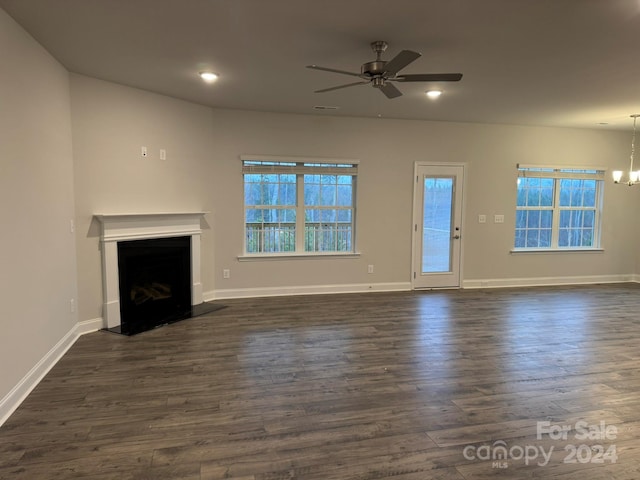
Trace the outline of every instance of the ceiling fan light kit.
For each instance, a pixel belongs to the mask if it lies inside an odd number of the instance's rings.
[[[312,65],[307,66],[307,68],[359,77],[359,81],[318,90],[314,93],[322,93],[353,86],[369,84],[378,89],[389,99],[396,98],[402,95],[400,91],[392,82],[450,82],[461,81],[462,73],[424,74],[412,74],[398,75],[401,70],[419,58],[422,54],[408,50],[403,50],[389,61],[382,60],[382,55],[389,45],[384,41],[376,41],[371,43],[371,48],[376,54],[376,59],[362,64],[359,73]]]
[[[631,146],[630,165],[627,181],[622,182],[623,171],[617,170],[612,172],[613,179],[614,183],[618,184],[622,183],[627,185],[632,186],[640,182],[640,170],[636,171],[633,170],[634,164],[635,147],[636,129],[636,121],[640,114],[633,114],[629,116],[633,119],[633,133]]]
[[[212,72],[208,71],[199,72],[199,75],[205,82],[210,83],[214,82],[218,79],[218,75]]]

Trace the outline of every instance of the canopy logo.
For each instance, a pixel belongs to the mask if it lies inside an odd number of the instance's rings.
[[[603,420],[596,424],[590,424],[586,421],[581,420],[573,424],[553,424],[548,421],[537,422],[536,431],[536,440],[543,440],[545,436],[554,441],[577,441],[590,443],[567,443],[563,448],[566,453],[563,459],[563,463],[590,463],[595,464],[616,463],[618,458],[615,444],[607,445],[598,442],[612,441],[617,438],[618,430],[616,426],[606,424]],[[530,444],[509,446],[505,440],[497,440],[490,444],[474,445],[467,445],[463,450],[463,455],[466,460],[473,461],[492,461],[492,468],[504,469],[509,467],[509,462],[523,461],[525,465],[547,466],[550,462],[557,445],[536,445]]]

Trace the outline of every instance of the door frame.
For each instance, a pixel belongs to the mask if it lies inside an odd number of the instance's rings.
[[[458,289],[462,288],[464,278],[463,273],[464,257],[465,225],[466,197],[465,192],[467,180],[467,163],[461,162],[430,162],[418,161],[414,163],[414,169],[412,178],[413,188],[413,211],[411,229],[411,243],[412,241],[411,254],[410,277],[412,290],[421,289],[421,290],[438,289]],[[462,180],[460,187],[462,188],[461,199],[461,212],[460,225],[461,231],[459,261],[459,280],[457,286],[445,287],[416,287],[416,281],[417,273],[415,269],[417,258],[421,250],[418,247],[418,236],[422,242],[422,237],[417,234],[417,226],[420,221],[420,215],[422,212],[422,206],[420,203],[421,196],[418,191],[418,187],[422,188],[418,181],[418,170],[422,167],[462,167]]]

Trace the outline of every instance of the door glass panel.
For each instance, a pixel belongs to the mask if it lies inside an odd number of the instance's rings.
[[[452,222],[454,183],[454,177],[424,177],[423,214],[424,212],[422,239],[422,273],[432,273],[451,272],[452,254],[451,244],[452,234]]]

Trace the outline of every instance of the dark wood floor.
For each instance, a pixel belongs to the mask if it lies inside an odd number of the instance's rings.
[[[113,479],[374,480],[482,479],[487,478],[640,479],[640,285],[621,284],[583,287],[386,293],[234,300],[223,310],[127,338],[102,331],[82,336],[0,430],[0,478],[16,480],[72,478]],[[540,424],[550,430],[568,424],[567,440],[536,432]],[[506,460],[492,460],[502,446],[508,448]],[[610,428],[605,437],[594,426]],[[545,465],[541,451],[551,455]],[[594,438],[582,439],[584,429]]]

